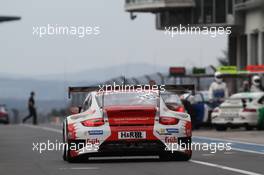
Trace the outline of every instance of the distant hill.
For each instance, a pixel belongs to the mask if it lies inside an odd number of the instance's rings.
[[[36,91],[37,97],[42,100],[61,100],[67,98],[67,87],[75,85],[88,85],[97,84],[105,81],[122,75],[128,77],[136,77],[157,72],[157,70],[160,72],[165,72],[167,68],[161,67],[157,68],[156,66],[145,64],[125,64],[111,67],[95,69],[68,74],[43,75],[36,77],[22,77],[19,75],[10,75],[0,74],[0,98],[7,98],[26,99],[32,90]]]
[[[66,105],[67,107],[68,101],[66,100],[38,100],[37,98],[36,102],[36,106],[39,113],[45,114],[49,113],[52,109],[60,109],[65,108]],[[5,99],[7,98],[1,98],[0,100],[0,104],[4,104],[3,103],[7,106],[10,111],[13,109],[18,109],[18,110],[26,115],[28,113],[27,108],[27,99],[15,99],[11,98]]]
[[[68,96],[67,98],[68,92],[67,91],[69,86],[84,86],[95,85],[117,77],[124,76],[128,78],[135,77],[142,83],[146,84],[149,82],[148,77],[143,75],[150,75],[152,79],[155,79],[157,83],[161,83],[161,78],[155,73],[159,72],[167,74],[168,70],[168,67],[157,66],[141,63],[143,64],[128,64],[120,65],[104,68],[92,69],[75,73],[59,74],[49,75],[45,75],[28,77],[17,75],[4,74],[0,74],[0,104],[6,104],[10,109],[15,108],[24,114],[25,116],[27,112],[27,100],[29,95],[32,90],[36,92],[36,99],[38,110],[41,114],[46,114],[55,108],[60,109],[66,106],[69,101]],[[211,78],[207,79],[201,80],[201,88],[206,90],[212,81],[214,79]],[[169,84],[176,82],[176,79],[170,78],[165,81]],[[195,81],[191,79],[183,81],[183,83],[188,84],[195,83]],[[207,73],[212,73],[212,70],[208,68]],[[187,69],[187,73],[191,73],[191,69]]]
[[[68,86],[87,86],[96,84],[101,83],[107,80],[121,76],[132,77],[140,77],[140,76],[157,72],[166,72],[168,68],[159,66],[159,67],[152,65],[141,63],[136,64],[126,64],[103,68],[96,68],[82,71],[75,73],[71,73],[51,75],[44,75],[28,77],[19,75],[7,74],[0,73],[0,104],[5,103],[11,108],[16,108],[22,110],[26,110],[26,101],[28,98],[31,91],[36,91],[36,99],[39,105],[40,110],[44,112],[53,108],[60,108],[66,105],[67,100],[67,90]]]
[[[106,81],[112,78],[121,76],[130,77],[136,77],[148,74],[150,74],[158,72],[168,72],[168,67],[162,66],[157,66],[149,64],[141,63],[138,63],[134,64],[125,64],[108,67],[94,68],[89,69],[74,73],[69,73],[65,72],[65,74],[43,75],[39,76],[38,79],[41,80],[62,80],[68,82],[82,82],[99,83],[105,81]]]

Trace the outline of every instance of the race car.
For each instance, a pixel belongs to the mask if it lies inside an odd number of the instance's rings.
[[[252,128],[257,127],[258,123],[259,109],[263,108],[264,106],[264,92],[246,92],[242,93],[238,93],[233,95],[229,98],[224,101],[219,107],[214,109],[212,115],[212,123],[215,127],[216,129],[221,131],[225,130],[229,127],[233,127],[232,128],[244,126],[247,130],[251,130]]]
[[[80,114],[77,107],[74,111],[78,114],[69,115],[63,122],[63,137],[64,143],[63,160],[70,162],[79,162],[90,157],[105,156],[123,156],[158,155],[163,160],[179,160],[188,161],[192,155],[191,146],[190,148],[192,133],[190,116],[184,112],[177,112],[169,109],[166,105],[159,91],[145,91],[137,92],[133,91],[126,92],[120,91],[110,92],[101,92],[87,88],[76,87],[69,90],[73,92],[84,91],[89,92],[81,108]]]
[[[9,124],[9,117],[8,112],[5,105],[0,105],[0,123]]]

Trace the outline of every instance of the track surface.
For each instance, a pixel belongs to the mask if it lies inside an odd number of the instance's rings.
[[[55,175],[79,174],[100,175],[162,175],[183,174],[187,175],[191,174],[204,175],[229,175],[242,174],[255,175],[264,174],[264,147],[261,151],[262,145],[258,145],[258,150],[256,153],[254,146],[246,147],[247,151],[237,151],[238,149],[225,152],[218,152],[212,155],[210,152],[198,151],[194,151],[192,160],[188,162],[162,162],[155,158],[145,158],[141,157],[137,158],[122,158],[114,159],[94,160],[87,163],[71,164],[63,161],[61,151],[46,151],[40,154],[36,149],[33,152],[33,143],[50,141],[57,142],[61,141],[61,126],[49,125],[34,126],[28,125],[9,125],[11,126],[0,125],[0,174],[5,175]],[[252,152],[249,151],[253,148]]]

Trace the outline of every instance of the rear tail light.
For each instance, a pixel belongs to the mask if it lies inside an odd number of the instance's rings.
[[[179,112],[185,112],[185,108],[182,106],[180,106],[176,108],[176,111]]]
[[[179,120],[180,119],[169,117],[160,117],[159,119],[159,123],[165,125],[174,125],[178,124]]]
[[[96,119],[92,119],[86,120],[82,122],[81,122],[83,126],[90,127],[95,127],[104,125],[104,121],[103,118],[94,118]]]
[[[0,116],[4,116],[8,114],[5,112],[1,112],[0,110]]]
[[[185,132],[187,136],[187,137],[191,137],[192,135],[192,123],[188,121],[188,122],[185,123]]]
[[[172,110],[176,112],[185,112],[185,110],[184,106],[172,103],[168,103],[166,104],[168,108],[168,109]]]
[[[257,110],[255,109],[250,109],[246,108],[242,111],[245,112],[257,112]]]

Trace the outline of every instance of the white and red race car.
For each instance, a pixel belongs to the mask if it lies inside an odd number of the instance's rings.
[[[174,111],[168,108],[164,102],[161,91],[123,92],[119,91],[103,93],[90,89],[77,87],[75,88],[70,88],[70,92],[89,92],[85,99],[80,112],[75,111],[73,115],[68,116],[63,123],[63,139],[64,143],[63,160],[71,162],[79,161],[91,157],[103,156],[158,155],[163,160],[182,160],[186,161],[191,158],[192,152],[190,148],[192,133],[191,120],[189,115],[183,111]]]
[[[9,124],[9,115],[7,109],[5,105],[1,105],[0,103],[0,123]]]

